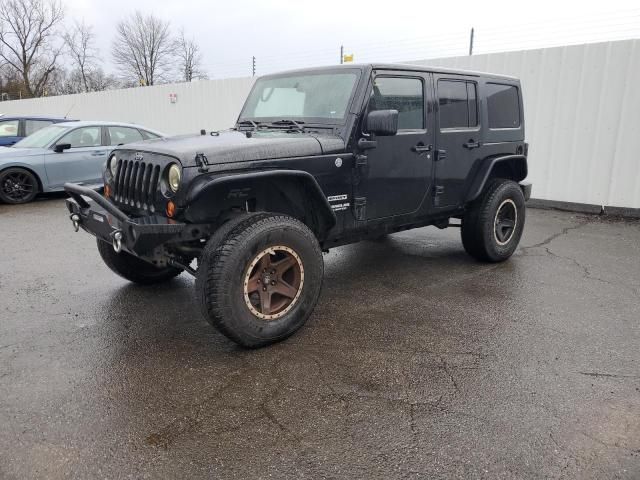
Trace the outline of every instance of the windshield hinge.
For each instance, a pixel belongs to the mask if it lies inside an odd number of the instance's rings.
[[[195,160],[196,164],[200,167],[198,169],[200,173],[205,173],[209,171],[208,168],[209,165],[208,160],[205,154],[203,153],[199,153],[195,155]]]

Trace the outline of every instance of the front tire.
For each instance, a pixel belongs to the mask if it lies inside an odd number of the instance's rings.
[[[501,179],[494,179],[487,186],[480,197],[472,203],[463,217],[461,231],[462,241],[465,251],[478,260],[488,262],[499,262],[504,261],[511,257],[518,245],[523,231],[525,220],[525,199],[521,189],[517,183],[511,180]]]
[[[30,202],[35,198],[39,191],[39,184],[35,175],[31,172],[22,168],[9,168],[0,172],[0,200],[5,203],[12,204],[21,204]]]
[[[124,251],[116,252],[113,248],[112,244],[97,238],[97,246],[101,257],[105,264],[114,272],[125,279],[138,284],[147,285],[162,283],[171,279],[182,273],[182,270],[168,266],[159,268],[132,255]]]
[[[276,214],[262,214],[255,216],[250,216],[235,224],[221,241],[212,238],[205,247],[198,269],[196,280],[196,291],[203,314],[208,321],[230,339],[245,347],[256,348],[283,340],[302,327],[314,309],[320,293],[324,267],[321,250],[315,235],[303,223],[289,216]]]

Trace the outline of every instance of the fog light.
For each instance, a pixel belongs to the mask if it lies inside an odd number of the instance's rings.
[[[171,201],[167,202],[166,211],[168,217],[173,218],[176,212],[176,208],[175,204]]]

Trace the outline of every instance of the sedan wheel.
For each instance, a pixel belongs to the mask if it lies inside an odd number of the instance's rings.
[[[13,204],[20,204],[32,201],[38,193],[38,183],[36,177],[29,171],[19,168],[10,168],[0,173],[0,200],[6,203]]]

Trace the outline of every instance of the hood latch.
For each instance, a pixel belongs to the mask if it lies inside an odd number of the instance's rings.
[[[200,173],[206,173],[210,170],[208,169],[209,165],[208,160],[204,153],[197,153],[195,157],[195,161],[199,168],[200,169],[198,169]]]

